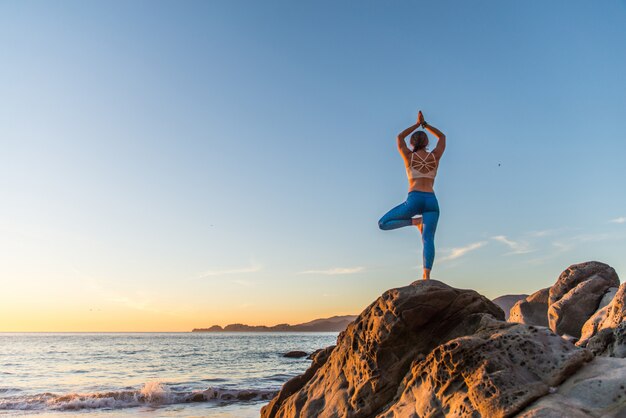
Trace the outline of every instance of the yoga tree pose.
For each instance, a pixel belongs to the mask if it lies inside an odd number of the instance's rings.
[[[422,235],[423,249],[423,279],[429,279],[435,255],[434,238],[439,216],[439,205],[433,189],[434,181],[440,160],[446,147],[446,136],[440,131],[426,122],[421,111],[419,111],[416,123],[403,131],[397,137],[397,147],[404,161],[409,182],[409,192],[406,201],[395,207],[385,214],[379,221],[379,228],[383,230],[390,230],[412,225],[416,226]],[[438,141],[432,152],[426,150],[429,143],[428,136],[425,131],[414,131],[421,126],[424,129],[429,131],[437,137]],[[408,149],[405,138],[411,133],[410,142],[412,149]]]

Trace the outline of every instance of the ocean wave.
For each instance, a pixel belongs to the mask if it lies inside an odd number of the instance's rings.
[[[143,353],[150,351],[147,349],[137,349],[135,350],[120,350],[118,351],[120,354],[131,355]]]
[[[0,398],[0,410],[73,410],[107,408],[115,409],[149,405],[154,406],[183,403],[219,401],[223,402],[256,401],[269,400],[277,393],[271,390],[214,388],[209,386],[206,390],[196,391],[173,391],[166,385],[160,382],[147,382],[140,390],[126,390],[105,392],[57,394],[47,392],[33,395],[4,397]]]
[[[273,381],[284,382],[298,375],[296,374],[277,373],[272,375],[263,377],[263,380],[268,381]]]
[[[211,383],[220,382],[225,382],[229,379],[221,378],[204,378],[206,379],[201,379],[201,381],[206,382],[213,382]]]

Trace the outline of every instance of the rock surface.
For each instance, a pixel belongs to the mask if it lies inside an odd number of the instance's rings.
[[[501,308],[505,314],[505,320],[508,320],[509,316],[509,313],[511,309],[518,301],[523,300],[529,296],[526,294],[516,294],[512,295],[503,295],[496,298],[491,301]]]
[[[619,285],[619,279],[614,269],[607,264],[595,261],[591,261],[572,265],[562,272],[554,285],[550,289],[549,304],[553,304],[560,299],[567,293],[574,288],[580,283],[587,280],[591,277],[597,275],[603,277],[608,281],[614,283],[614,287]]]
[[[626,358],[626,322],[623,322],[614,329],[608,328],[603,329],[587,341],[586,347],[594,353],[594,355],[603,356]]]
[[[584,345],[587,341],[590,338],[603,328],[608,328],[605,326],[601,326],[607,321],[607,317],[609,309],[609,304],[611,304],[617,292],[618,288],[610,288],[601,301],[598,309],[585,323],[582,328],[579,345]],[[616,323],[622,322],[620,320]],[[623,287],[626,283],[622,285]]]
[[[560,335],[568,334],[577,338],[581,336],[581,330],[584,324],[596,311],[604,295],[610,288],[619,286],[619,279],[614,269],[603,263],[593,261],[572,265],[561,274],[554,285],[549,289],[548,308],[548,321],[550,329]]]
[[[472,290],[458,290],[436,280],[420,281],[407,286],[389,290],[367,307],[347,329],[339,335],[336,348],[332,352],[325,363],[297,392],[280,402],[275,402],[262,409],[261,417],[371,417],[384,408],[395,396],[399,385],[416,358],[425,356],[440,344],[461,336],[475,333],[485,315],[490,315],[501,320],[505,318],[502,310],[486,298]]]
[[[283,354],[283,357],[288,358],[298,358],[307,357],[308,354],[306,352],[302,351],[290,351],[288,352]]]
[[[619,287],[610,303],[600,309],[584,324],[581,339],[578,345],[588,347],[597,355],[603,355],[626,358],[626,282]]]
[[[511,308],[508,320],[511,322],[521,323],[529,325],[542,326],[548,327],[548,301],[550,288],[544,288],[532,294],[525,299],[519,301]]]
[[[377,415],[382,418],[455,416],[453,417],[470,416],[497,417],[510,416],[519,411],[531,402],[549,393],[550,387],[557,385],[592,358],[590,352],[580,349],[544,328],[496,321],[485,316],[481,329],[473,335],[454,339],[432,351],[425,360],[415,360],[410,372],[402,383],[403,391],[387,412]]]
[[[335,348],[334,345],[318,351],[313,357],[311,366],[306,370],[304,374],[295,377],[286,382],[276,396],[267,405],[262,408],[261,416],[275,417],[277,412],[282,405],[284,401],[303,387],[327,361],[330,354]]]
[[[626,357],[626,339],[626,284],[615,290],[618,279],[613,269],[603,263],[591,262],[571,266],[561,275],[553,287],[541,290],[517,302],[511,310],[509,322],[503,321],[505,315],[498,306],[474,291],[457,289],[436,281],[419,281],[407,286],[387,291],[363,311],[338,337],[337,345],[314,353],[311,367],[302,375],[291,379],[261,412],[261,418],[318,418],[490,417],[619,417],[626,418]],[[583,328],[582,340],[568,334]],[[552,326],[563,335],[551,331]]]
[[[558,389],[555,393],[546,396],[531,405],[519,414],[519,418],[556,418],[569,417],[576,418],[603,417],[607,418],[614,417],[626,417],[626,361],[619,359],[598,357],[583,367],[563,384]]]

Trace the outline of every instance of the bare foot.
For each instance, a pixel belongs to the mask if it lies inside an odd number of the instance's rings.
[[[419,229],[420,233],[422,233],[423,227],[422,217],[417,217],[419,218],[413,218],[412,221],[413,225],[415,226]]]
[[[432,270],[424,268],[423,273],[423,280],[430,280],[430,271]]]

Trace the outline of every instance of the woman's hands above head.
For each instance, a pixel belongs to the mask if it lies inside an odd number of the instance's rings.
[[[418,113],[417,123],[420,125],[422,125],[424,121],[424,117],[421,110]]]

